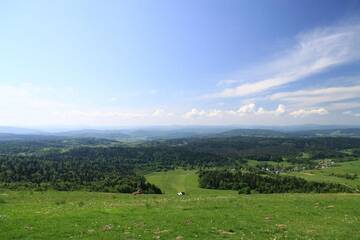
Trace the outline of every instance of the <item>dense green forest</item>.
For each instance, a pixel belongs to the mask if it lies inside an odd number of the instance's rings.
[[[342,186],[333,186],[309,183],[300,179],[276,176],[264,176],[264,169],[274,172],[296,171],[296,169],[311,169],[319,166],[319,159],[336,159],[336,161],[350,161],[359,157],[360,139],[356,138],[332,137],[303,138],[265,137],[246,137],[242,136],[228,137],[215,137],[211,136],[176,139],[130,142],[122,142],[104,139],[59,137],[37,137],[4,141],[0,141],[0,186],[8,188],[31,188],[40,190],[53,189],[66,191],[82,189],[90,191],[117,192],[130,193],[140,189],[145,193],[161,193],[160,189],[146,181],[142,175],[151,172],[168,170],[178,168],[201,169],[219,169],[217,174],[224,174],[222,182],[214,184],[208,176],[213,172],[201,172],[200,185],[209,188],[242,189],[248,187],[252,190],[265,193],[272,192],[307,192],[352,191]],[[236,176],[231,177],[232,173],[221,169],[244,168],[255,168],[257,172],[250,175],[238,172]],[[259,185],[254,185],[247,182],[241,182],[239,176],[245,179],[255,178]],[[286,167],[266,165],[267,162],[287,163]],[[246,165],[249,160],[255,160],[262,163],[251,167]],[[290,186],[284,182],[291,182]],[[303,189],[297,186],[304,185]]]
[[[14,157],[10,156],[0,156],[0,186],[13,189],[26,188],[32,188],[36,190],[45,190],[50,188],[63,191],[84,189],[91,191],[114,192],[131,193],[140,190],[146,193],[161,193],[161,190],[155,186],[147,182],[143,176],[139,176],[134,172],[132,167],[127,166],[120,161],[95,158],[87,160],[73,158],[67,159],[57,159],[47,160],[34,157],[24,157],[20,156]]]

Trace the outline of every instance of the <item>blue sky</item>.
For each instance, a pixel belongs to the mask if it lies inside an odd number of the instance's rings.
[[[360,1],[264,1],[205,1],[0,1],[0,125],[25,126],[105,126],[109,127],[150,125],[197,124],[225,125],[229,124],[252,125],[331,124],[360,124]]]

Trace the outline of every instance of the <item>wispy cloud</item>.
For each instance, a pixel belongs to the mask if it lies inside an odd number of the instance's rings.
[[[307,106],[314,106],[326,104],[330,103],[337,104],[338,108],[342,105],[346,108],[345,103],[336,103],[342,101],[348,101],[354,99],[360,98],[360,85],[355,85],[353,86],[349,86],[333,87],[325,88],[309,89],[290,92],[282,92],[271,95],[270,98],[271,100],[275,100],[288,103],[287,104]]]
[[[296,81],[338,65],[354,61],[360,59],[360,23],[350,23],[333,26],[321,28],[298,35],[296,39],[296,44],[279,57],[273,59],[267,64],[254,67],[255,71],[261,72],[266,70],[266,76],[262,79],[248,79],[247,82],[232,88],[227,88],[219,92],[209,95],[211,97],[231,97],[246,96],[258,93],[284,85]]]

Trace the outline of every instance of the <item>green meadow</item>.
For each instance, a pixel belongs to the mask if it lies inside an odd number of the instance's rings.
[[[176,170],[165,172],[155,173],[147,175],[147,179],[162,188],[165,194],[161,195],[138,195],[84,192],[62,192],[52,191],[38,192],[1,190],[0,195],[0,239],[173,239],[177,240],[184,239],[360,239],[360,194],[276,194],[264,195],[260,194],[246,195],[240,195],[232,191],[213,190],[201,189],[197,187],[197,177],[195,171]],[[175,194],[179,191],[185,191],[187,195],[180,197]]]
[[[291,175],[304,178],[311,181],[326,182],[331,182],[338,183],[354,187],[360,188],[360,159],[355,161],[343,162],[336,163],[335,166],[322,169],[314,170],[310,170],[299,172],[289,174]],[[354,179],[347,179],[343,176],[346,174],[355,174],[358,176]]]
[[[211,195],[226,196],[230,195],[231,196],[238,195],[236,191],[223,190],[205,189],[198,187],[198,178],[195,170],[186,170],[179,169],[171,171],[158,172],[146,175],[147,180],[156,185],[159,186],[166,195],[176,195],[177,192],[184,192],[190,196],[202,196]]]

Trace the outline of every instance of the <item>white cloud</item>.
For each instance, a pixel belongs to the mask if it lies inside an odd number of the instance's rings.
[[[237,112],[241,114],[246,113],[252,113],[256,112],[256,105],[254,103],[250,103],[245,105],[244,105],[240,107],[237,111]]]
[[[210,95],[212,97],[228,97],[245,96],[261,92],[293,82],[314,74],[328,69],[334,66],[354,61],[360,59],[360,23],[349,23],[345,25],[340,25],[317,29],[313,31],[302,34],[297,37],[297,42],[295,46],[276,59],[269,61],[269,63],[262,66],[258,66],[254,71],[260,72],[266,69],[265,78],[257,80],[255,79],[248,79],[248,83],[245,83],[233,88],[227,88],[220,92]]]
[[[236,116],[240,117],[243,116],[256,115],[271,114],[275,116],[283,114],[286,112],[285,107],[284,105],[280,104],[279,104],[275,110],[267,110],[262,107],[257,108],[255,103],[251,103],[240,106],[238,109],[232,110],[225,110],[213,109],[208,111],[204,110],[201,110],[194,108],[188,112],[184,113],[183,117],[188,119],[197,118],[219,117]]]
[[[281,114],[285,113],[286,110],[284,105],[283,104],[279,104],[276,110],[275,111],[276,113]]]
[[[215,110],[210,110],[207,114],[207,116],[211,117],[215,117],[222,116],[224,112],[221,110],[213,109]]]
[[[261,107],[257,109],[256,113],[259,114],[266,114],[281,115],[285,113],[286,111],[286,109],[284,105],[283,104],[279,104],[275,110],[267,110]]]
[[[301,109],[291,112],[290,113],[291,116],[298,117],[304,117],[308,115],[324,115],[328,114],[328,111],[324,108],[313,108],[315,109],[311,109],[305,110],[307,109]]]
[[[203,110],[198,110],[197,108],[193,108],[193,109],[190,110],[192,111],[186,112],[183,116],[183,117],[189,119],[197,117],[199,117],[207,115],[207,113]]]
[[[235,110],[223,110],[215,109],[207,111],[205,110],[201,110],[194,108],[190,111],[185,113],[183,116],[188,119],[195,118],[221,117],[232,116],[242,117],[243,116],[258,116],[268,114],[273,116],[277,116],[285,114],[287,112],[285,107],[283,104],[279,104],[276,109],[272,110],[267,110],[262,107],[256,107],[256,103],[250,103],[240,107],[239,109]],[[295,117],[303,117],[309,115],[325,115],[329,113],[325,108],[313,108],[311,109],[301,109],[294,111],[290,112],[289,115]]]

